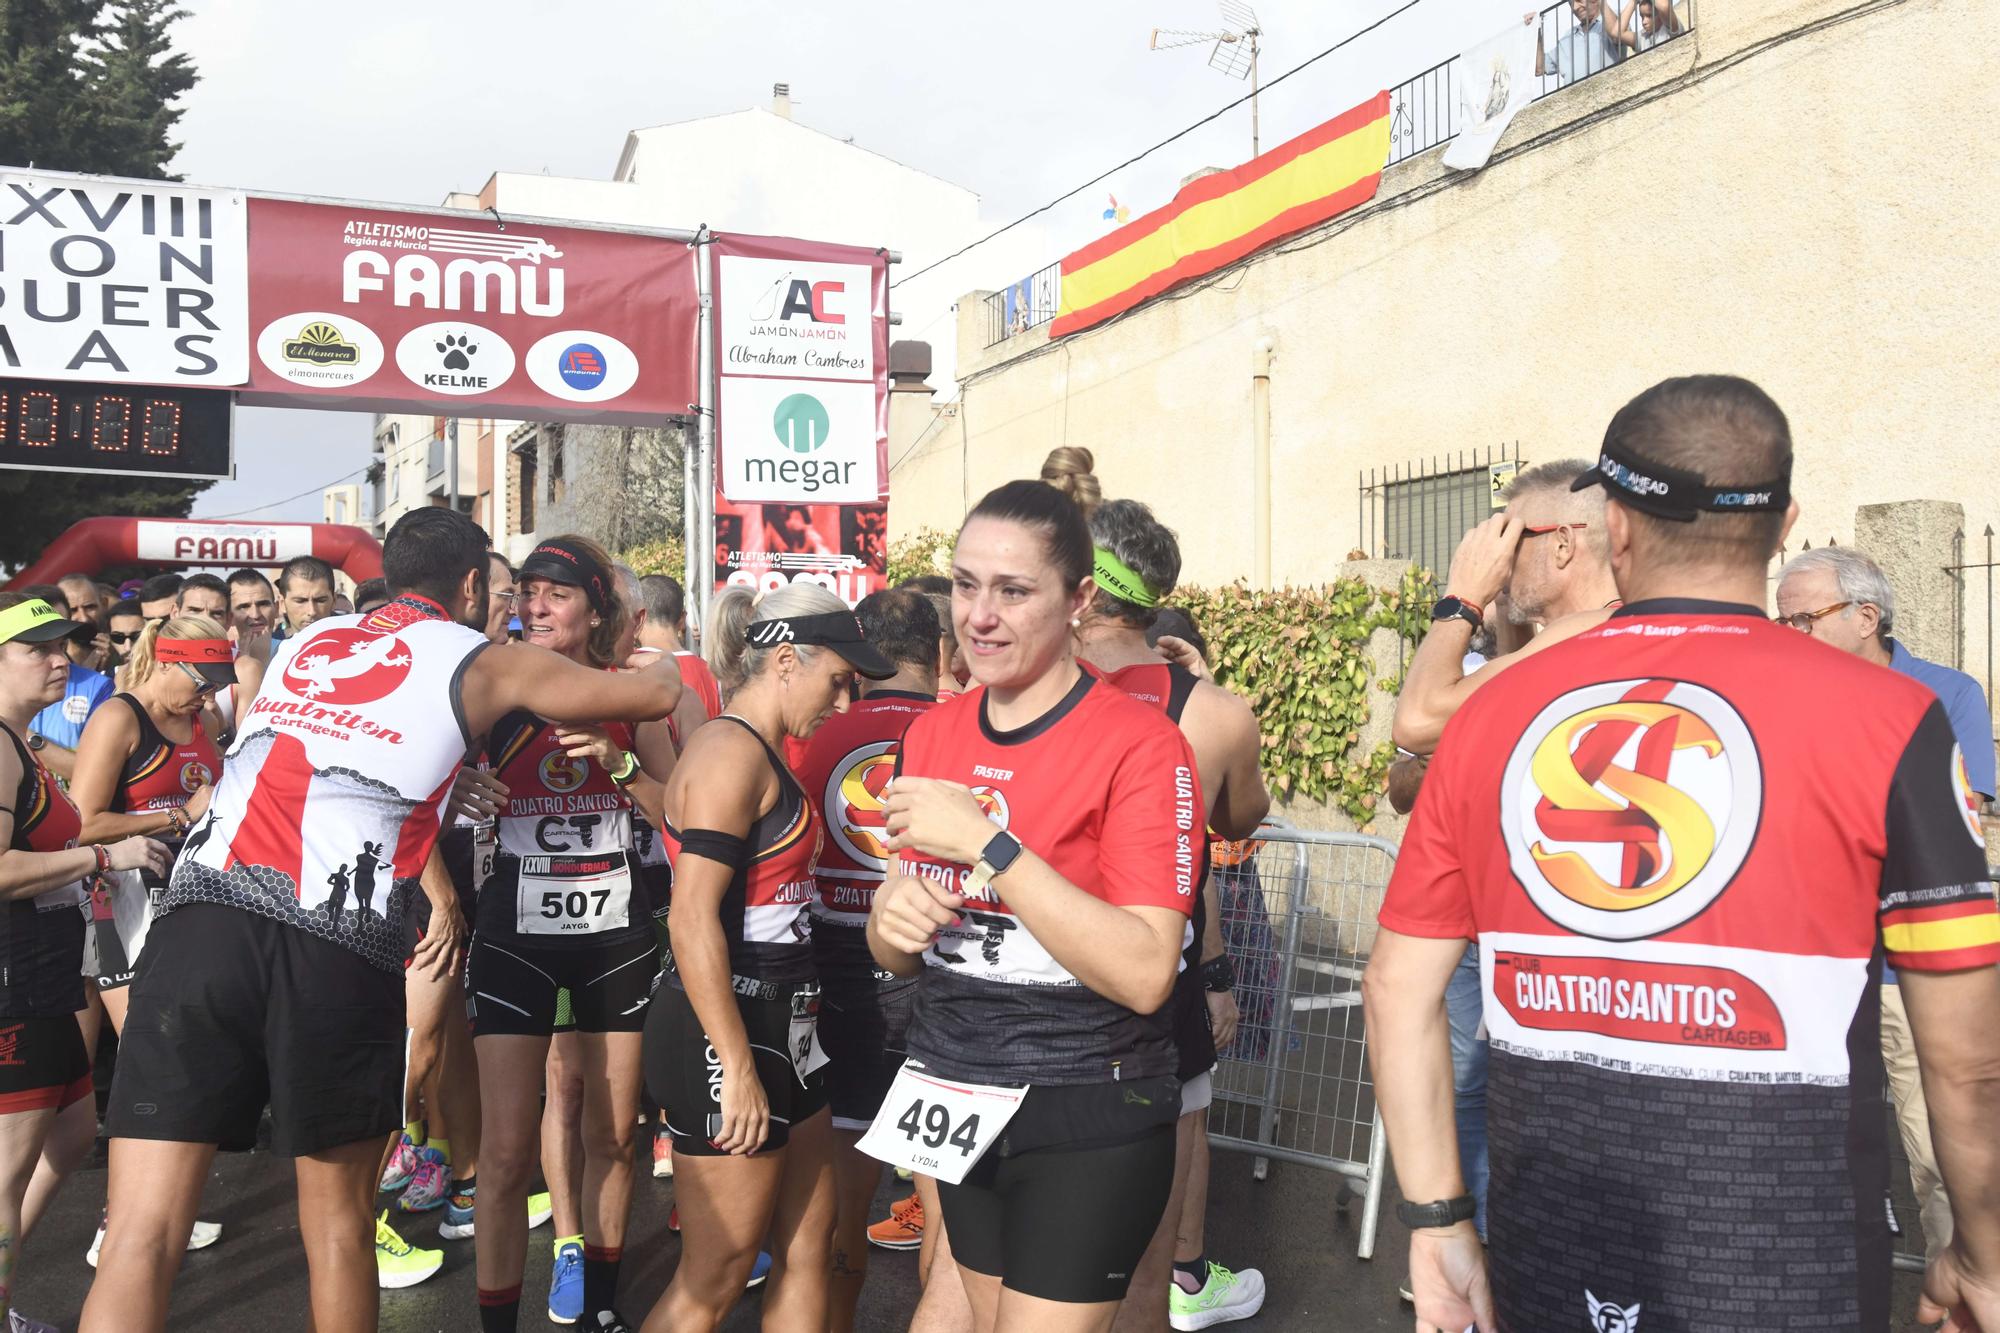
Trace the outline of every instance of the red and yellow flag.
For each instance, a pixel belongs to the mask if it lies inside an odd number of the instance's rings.
[[[1230,171],[1201,178],[1185,186],[1169,205],[1144,215],[1062,260],[1061,302],[1050,336],[1058,337],[1095,325],[1187,280],[1215,270],[1281,238],[1329,219],[1374,197],[1389,152],[1390,102],[1386,92]]]

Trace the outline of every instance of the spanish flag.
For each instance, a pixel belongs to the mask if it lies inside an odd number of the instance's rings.
[[[1187,280],[1215,270],[1284,237],[1326,221],[1374,196],[1389,152],[1390,105],[1387,91],[1233,170],[1191,181],[1168,206],[1144,215],[1063,259],[1061,270],[1061,302],[1049,336],[1059,337],[1097,324]]]

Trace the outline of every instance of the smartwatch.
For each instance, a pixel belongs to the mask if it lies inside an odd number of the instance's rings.
[[[1453,1199],[1420,1204],[1400,1202],[1396,1205],[1396,1214],[1403,1223],[1413,1229],[1444,1228],[1472,1218],[1476,1215],[1476,1202],[1468,1193]]]
[[[1447,595],[1435,603],[1431,609],[1430,620],[1439,623],[1455,619],[1463,620],[1476,632],[1483,626],[1483,614],[1479,608],[1456,595]]]
[[[996,833],[981,852],[978,862],[966,883],[966,896],[972,896],[983,892],[995,876],[1006,873],[1024,849],[1018,838],[1004,830]]]
[[[1236,981],[1233,960],[1225,953],[1202,964],[1200,968],[1200,979],[1205,991],[1211,993],[1227,993],[1234,989]]]
[[[46,737],[39,733],[30,731],[27,738],[27,745],[30,751],[41,751],[48,743]]]

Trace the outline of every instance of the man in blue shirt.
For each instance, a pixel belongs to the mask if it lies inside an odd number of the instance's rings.
[[[1786,565],[1777,593],[1779,619],[1833,646],[1911,677],[1930,688],[1944,706],[1963,756],[1968,816],[1976,819],[1975,805],[1991,801],[1995,794],[1996,751],[1992,717],[1979,683],[1963,672],[1916,657],[1893,638],[1894,593],[1875,561],[1857,550],[1831,546],[1805,553]],[[1882,1050],[1925,1235],[1927,1259],[1933,1259],[1950,1242],[1952,1218],[1930,1142],[1928,1114],[1897,976],[1885,966],[1882,990]]]
[[[111,679],[74,661],[70,662],[64,697],[39,712],[31,722],[28,744],[51,772],[66,783],[73,774],[76,750],[85,724],[93,711],[116,692]],[[60,615],[69,616],[69,602],[60,588],[54,585],[36,585],[23,590],[29,595],[46,600]],[[78,622],[71,637],[87,646],[96,638],[97,626]]]

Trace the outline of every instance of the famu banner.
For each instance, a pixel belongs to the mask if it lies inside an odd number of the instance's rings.
[[[1140,217],[1065,258],[1061,267],[1061,305],[1049,336],[1058,337],[1093,326],[1187,280],[1222,267],[1284,237],[1326,221],[1374,196],[1389,152],[1389,96],[1387,91],[1233,170],[1191,181],[1167,206]]]

